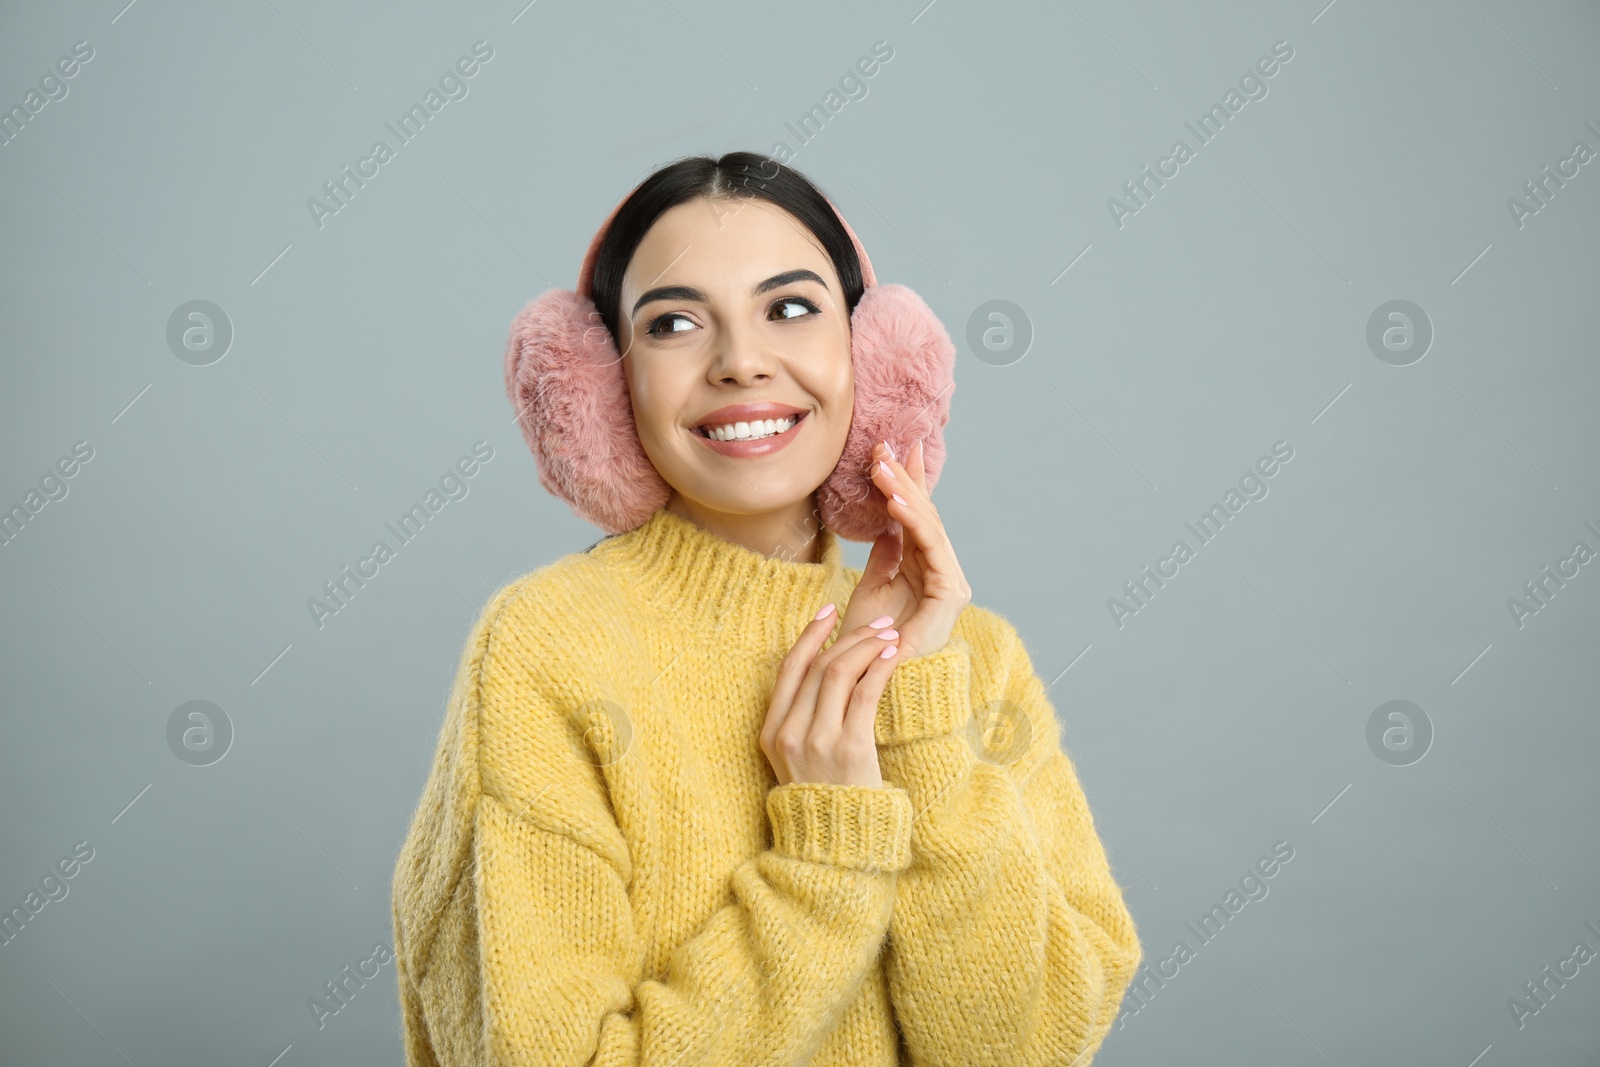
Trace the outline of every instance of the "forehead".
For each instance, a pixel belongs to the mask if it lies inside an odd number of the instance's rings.
[[[653,224],[633,254],[623,280],[624,294],[635,294],[649,287],[670,283],[692,284],[708,292],[737,288],[748,294],[750,284],[786,270],[805,266],[818,272],[836,290],[838,284],[831,260],[816,237],[803,223],[779,206],[763,200],[697,198],[669,209]]]

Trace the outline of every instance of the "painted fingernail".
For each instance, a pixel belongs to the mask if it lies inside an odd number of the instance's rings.
[[[887,645],[879,655],[879,659],[886,659],[894,656],[897,652],[897,645]]]
[[[816,615],[813,621],[821,620],[829,615],[835,610],[835,606],[832,602],[822,608]]]
[[[890,443],[885,439],[884,445],[891,459],[897,459],[895,452]]]
[[[898,631],[893,628],[879,631],[876,636],[882,639],[889,640],[893,640],[899,636]]]
[[[867,624],[874,629],[879,629],[893,624],[893,617],[885,615]]]
[[[903,505],[907,504],[906,503],[905,499],[901,497],[898,493],[893,493],[895,494],[891,494],[893,500]]]
[[[894,479],[895,475],[885,462],[880,461],[878,465],[879,469],[889,477]]]

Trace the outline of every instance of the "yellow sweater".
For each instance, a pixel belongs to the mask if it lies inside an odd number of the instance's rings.
[[[779,786],[758,742],[778,664],[824,602],[845,606],[862,572],[845,566],[837,535],[823,530],[820,563],[801,563],[754,553],[662,508],[646,524],[536,570],[500,589],[482,612],[463,651],[429,776],[395,867],[392,914],[408,1067],[531,1065],[669,1067],[1087,1065],[1109,1029],[1142,952],[1044,688],[1014,627],[999,614],[969,605],[944,649],[897,663],[875,718],[884,789],[797,782]]]

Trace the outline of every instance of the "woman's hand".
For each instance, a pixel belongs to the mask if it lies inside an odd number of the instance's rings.
[[[896,630],[862,626],[843,632],[827,650],[819,652],[836,622],[830,603],[822,615],[807,626],[780,665],[759,743],[777,775],[778,783],[809,782],[883,788],[874,730],[878,704],[894,665]]]
[[[847,630],[884,615],[900,620],[899,661],[943,649],[962,609],[971,602],[971,591],[926,486],[921,441],[912,448],[906,467],[899,464],[885,442],[877,446],[871,475],[874,483],[889,499],[889,515],[900,523],[900,530],[879,535],[844,616],[843,625]]]

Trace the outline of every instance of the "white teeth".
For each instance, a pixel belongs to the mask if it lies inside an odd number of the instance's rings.
[[[717,427],[706,427],[706,433],[710,438],[723,441],[760,439],[787,431],[798,421],[796,416],[779,419],[759,420],[751,422],[738,422]]]

